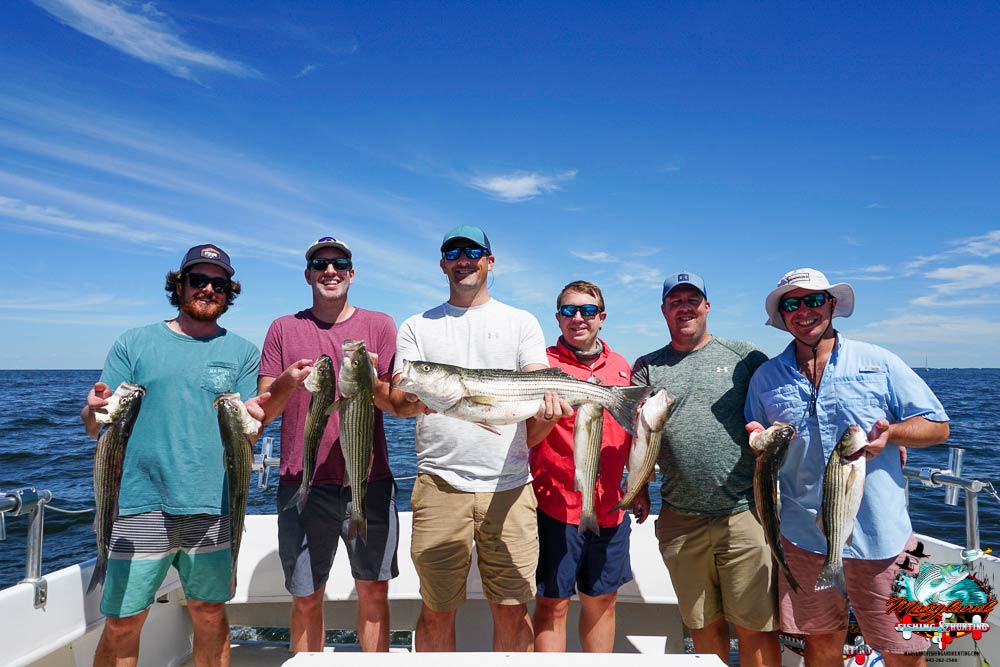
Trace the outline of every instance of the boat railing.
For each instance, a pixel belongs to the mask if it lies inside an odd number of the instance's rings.
[[[34,486],[13,491],[0,492],[0,540],[6,540],[6,530],[5,519],[6,515],[17,516],[27,515],[29,522],[25,563],[25,577],[18,583],[30,583],[34,588],[34,608],[43,607],[47,600],[47,582],[41,575],[41,562],[44,531],[44,516],[45,506],[53,499],[50,490],[37,490]]]
[[[991,482],[962,477],[962,461],[966,449],[958,447],[950,447],[948,467],[944,469],[925,467],[904,466],[903,470],[907,503],[909,503],[909,480],[916,479],[924,486],[932,488],[944,488],[945,493],[944,503],[953,506],[958,506],[959,489],[964,491],[966,540],[966,551],[970,553],[980,550],[978,507],[979,494],[985,491],[1000,501],[999,497]]]

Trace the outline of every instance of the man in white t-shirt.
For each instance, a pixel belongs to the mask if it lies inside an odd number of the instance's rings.
[[[415,635],[417,651],[455,651],[455,620],[458,607],[464,602],[473,541],[477,549],[484,594],[490,603],[494,624],[494,651],[528,651],[533,643],[533,632],[526,604],[535,596],[535,574],[538,556],[536,502],[530,482],[527,433],[537,420],[555,421],[572,413],[572,408],[551,393],[541,402],[537,415],[525,422],[497,427],[500,436],[474,424],[437,414],[414,401],[411,412],[418,415],[415,435],[418,475],[412,494],[413,524],[411,556],[420,580],[422,607]],[[463,225],[450,230],[442,241],[440,267],[449,280],[449,301],[403,322],[398,334],[394,382],[398,380],[403,360],[441,362],[469,368],[498,368],[529,371],[548,367],[543,334],[535,316],[489,298],[486,278],[495,261],[487,235],[476,226]]]

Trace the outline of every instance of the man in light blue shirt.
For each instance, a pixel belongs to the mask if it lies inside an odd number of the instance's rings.
[[[888,667],[923,666],[927,640],[916,636],[908,640],[896,632],[885,608],[898,567],[894,563],[913,537],[905,502],[900,447],[926,447],[944,442],[949,436],[948,416],[926,383],[894,354],[880,347],[843,338],[832,326],[833,317],[852,315],[855,295],[848,283],[831,284],[821,272],[803,267],[785,274],[765,301],[769,325],[790,332],[794,339],[782,354],[761,365],[751,380],[745,410],[748,431],[758,431],[777,421],[791,423],[797,431],[779,475],[782,541],[791,570],[803,587],[793,592],[784,576],[779,578],[779,598],[783,631],[805,635],[807,665],[840,665],[847,622],[847,600],[834,589],[815,591],[815,581],[827,550],[825,538],[817,520],[821,506],[824,470],[834,448],[848,426],[858,424],[867,434],[867,471],[864,492],[851,540],[843,553],[848,595],[867,643],[882,652]]]

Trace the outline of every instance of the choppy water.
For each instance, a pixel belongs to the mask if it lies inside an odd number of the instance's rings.
[[[93,441],[85,435],[78,416],[87,392],[99,375],[99,371],[0,371],[0,435],[0,492],[29,486],[52,491],[54,506],[69,509],[93,508],[92,471]],[[964,475],[1000,484],[1000,369],[933,369],[919,372],[941,399],[952,420],[950,445],[967,448]],[[50,510],[46,512],[43,569],[45,573],[91,558],[95,551],[91,514],[65,515]],[[963,504],[953,508],[943,504],[943,490],[922,488],[911,482],[911,515],[917,531],[957,543],[965,544],[965,518]],[[409,510],[409,499],[416,467],[413,445],[413,420],[386,419],[391,467],[399,482],[399,509]],[[27,521],[22,517],[7,518],[7,540],[0,543],[0,589],[16,583],[23,575]],[[1000,551],[1000,503],[985,493],[980,498],[981,543]],[[255,515],[275,512],[275,482],[265,491],[252,486],[247,510]],[[909,466],[946,467],[946,447],[910,451]],[[264,434],[277,437],[277,424],[272,424]],[[652,493],[656,513],[658,493]]]

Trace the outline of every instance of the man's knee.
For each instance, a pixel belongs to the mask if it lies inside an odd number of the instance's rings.
[[[536,597],[535,610],[536,618],[542,619],[563,620],[567,617],[570,604],[569,598],[549,598],[540,596]]]
[[[111,642],[118,643],[138,637],[141,632],[144,623],[149,611],[145,611],[129,617],[117,618],[108,617],[105,622],[104,635]]]
[[[325,589],[325,585],[313,593],[306,596],[292,596],[292,607],[294,612],[307,613],[314,612],[320,609],[324,603]]]
[[[197,630],[200,624],[217,626],[220,625],[228,625],[226,613],[226,608],[224,603],[211,603],[188,599],[188,608],[191,615],[195,630]]]
[[[371,581],[355,580],[355,587],[357,591],[360,602],[376,603],[388,600],[388,581]]]

